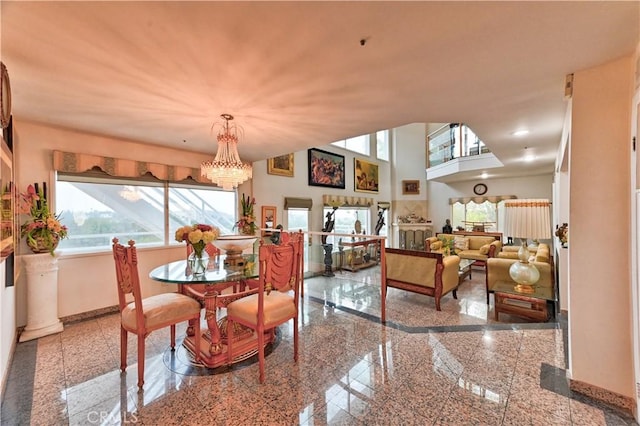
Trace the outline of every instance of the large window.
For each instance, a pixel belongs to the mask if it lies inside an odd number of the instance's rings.
[[[489,201],[478,204],[470,200],[468,203],[464,204],[458,202],[452,205],[452,226],[455,228],[460,227],[464,230],[473,230],[473,223],[485,223],[485,231],[490,232],[496,232],[498,228],[498,203]]]
[[[56,184],[56,212],[62,216],[62,221],[69,229],[69,238],[61,241],[59,248],[67,252],[86,252],[110,249],[112,237],[117,237],[122,241],[135,240],[137,246],[160,246],[170,244],[179,244],[174,237],[175,230],[184,225],[198,223],[206,223],[218,226],[223,234],[233,233],[233,226],[236,220],[236,193],[201,185],[181,185],[157,181],[141,181],[106,178],[92,178],[83,176],[59,174]]]
[[[389,130],[383,130],[376,133],[376,143],[377,159],[387,161],[389,161]]]
[[[372,234],[374,230],[371,225],[369,208],[340,207],[336,210],[333,218],[335,222],[333,232],[341,234],[353,234],[356,230],[356,220],[360,221],[360,234],[364,233],[368,235]],[[337,237],[331,236],[327,238],[327,243],[332,243],[336,248],[340,239],[344,239],[346,237]],[[325,207],[323,211],[324,218],[333,209],[329,207]]]
[[[368,156],[370,153],[370,135],[363,135],[343,140],[337,141],[332,143],[332,145],[336,146],[355,152]]]

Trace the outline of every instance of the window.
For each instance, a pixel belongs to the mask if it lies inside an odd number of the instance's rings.
[[[340,207],[335,211],[334,218],[335,222],[333,232],[341,234],[351,234],[355,232],[355,226],[356,220],[360,221],[361,234],[363,233],[369,235],[373,233],[373,229],[370,220],[370,210],[367,208],[362,208]],[[334,244],[335,248],[338,244],[340,239],[330,235],[327,239],[327,243]],[[331,207],[325,207],[323,211],[324,218],[328,214],[326,213],[333,210]]]
[[[389,130],[383,130],[376,133],[376,146],[377,158],[380,160],[389,161]]]
[[[61,241],[59,248],[69,252],[87,252],[110,249],[112,237],[117,237],[122,241],[133,239],[138,247],[178,244],[174,237],[175,230],[184,225],[198,223],[206,223],[219,227],[222,234],[231,233],[236,219],[236,193],[199,185],[182,185],[159,181],[143,181],[59,174],[56,183],[56,212],[62,216],[62,221],[69,229],[69,238]]]
[[[493,232],[497,231],[498,205],[499,203],[489,201],[485,201],[481,204],[477,204],[470,200],[468,203],[464,204],[458,202],[452,205],[452,225],[454,228],[461,227],[465,230],[472,230],[472,222],[489,222],[484,231]]]
[[[305,208],[289,208],[285,210],[286,214],[287,222],[286,226],[282,226],[286,229],[292,232],[300,230],[306,233],[309,229],[309,209]],[[304,253],[303,256],[304,267],[303,271],[307,273],[310,269],[309,262],[309,250],[310,248],[308,244],[303,244]]]
[[[338,141],[331,143],[332,145],[336,146],[355,152],[368,156],[370,152],[370,135],[363,135],[344,140]]]

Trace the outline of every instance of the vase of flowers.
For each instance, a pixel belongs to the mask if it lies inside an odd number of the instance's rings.
[[[257,225],[255,221],[254,209],[255,203],[255,198],[248,196],[245,199],[245,196],[243,192],[241,201],[242,215],[240,219],[235,223],[235,227],[238,229],[239,233],[246,235],[255,235],[257,229]]]
[[[44,192],[42,188],[38,189],[37,185],[29,185],[26,192],[19,194],[18,207],[20,213],[29,215],[29,219],[21,225],[21,237],[25,238],[27,244],[33,253],[44,253],[49,252],[52,256],[60,241],[68,236],[68,228],[60,222],[59,216],[50,212],[49,207]]]
[[[175,241],[184,242],[191,246],[191,251],[187,259],[188,266],[194,276],[200,276],[204,275],[208,267],[209,257],[205,249],[206,245],[215,240],[220,234],[220,230],[216,227],[205,224],[197,224],[190,226],[184,226],[175,231]]]

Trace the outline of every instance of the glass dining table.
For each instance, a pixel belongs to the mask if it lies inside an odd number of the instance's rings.
[[[166,283],[177,284],[180,292],[199,301],[205,309],[205,319],[207,323],[207,330],[203,332],[200,348],[195,348],[194,330],[193,323],[189,326],[183,344],[187,349],[195,355],[196,351],[200,352],[201,361],[206,367],[214,368],[226,365],[246,359],[257,352],[257,336],[249,329],[245,329],[237,324],[234,330],[234,352],[237,356],[229,360],[226,348],[227,339],[226,326],[226,316],[218,317],[219,311],[233,301],[257,291],[257,280],[259,267],[257,254],[243,254],[242,266],[225,265],[225,255],[219,255],[210,258],[206,273],[200,276],[194,276],[188,267],[186,259],[172,262],[156,267],[149,273],[149,277],[153,280]],[[265,344],[272,343],[265,340]]]

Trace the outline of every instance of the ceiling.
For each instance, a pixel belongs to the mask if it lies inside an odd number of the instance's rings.
[[[1,56],[11,78],[13,114],[16,118],[214,155],[217,145],[210,129],[222,113],[232,114],[245,133],[238,147],[243,161],[254,161],[388,128],[414,123],[464,122],[472,128],[506,166],[499,172],[491,169],[490,176],[552,172],[565,114],[564,85],[566,75],[633,53],[638,39],[639,2],[627,2],[232,2],[15,2],[1,1]],[[537,160],[528,164],[522,161],[525,147]],[[511,133],[522,128],[530,129],[527,137],[515,138]]]

